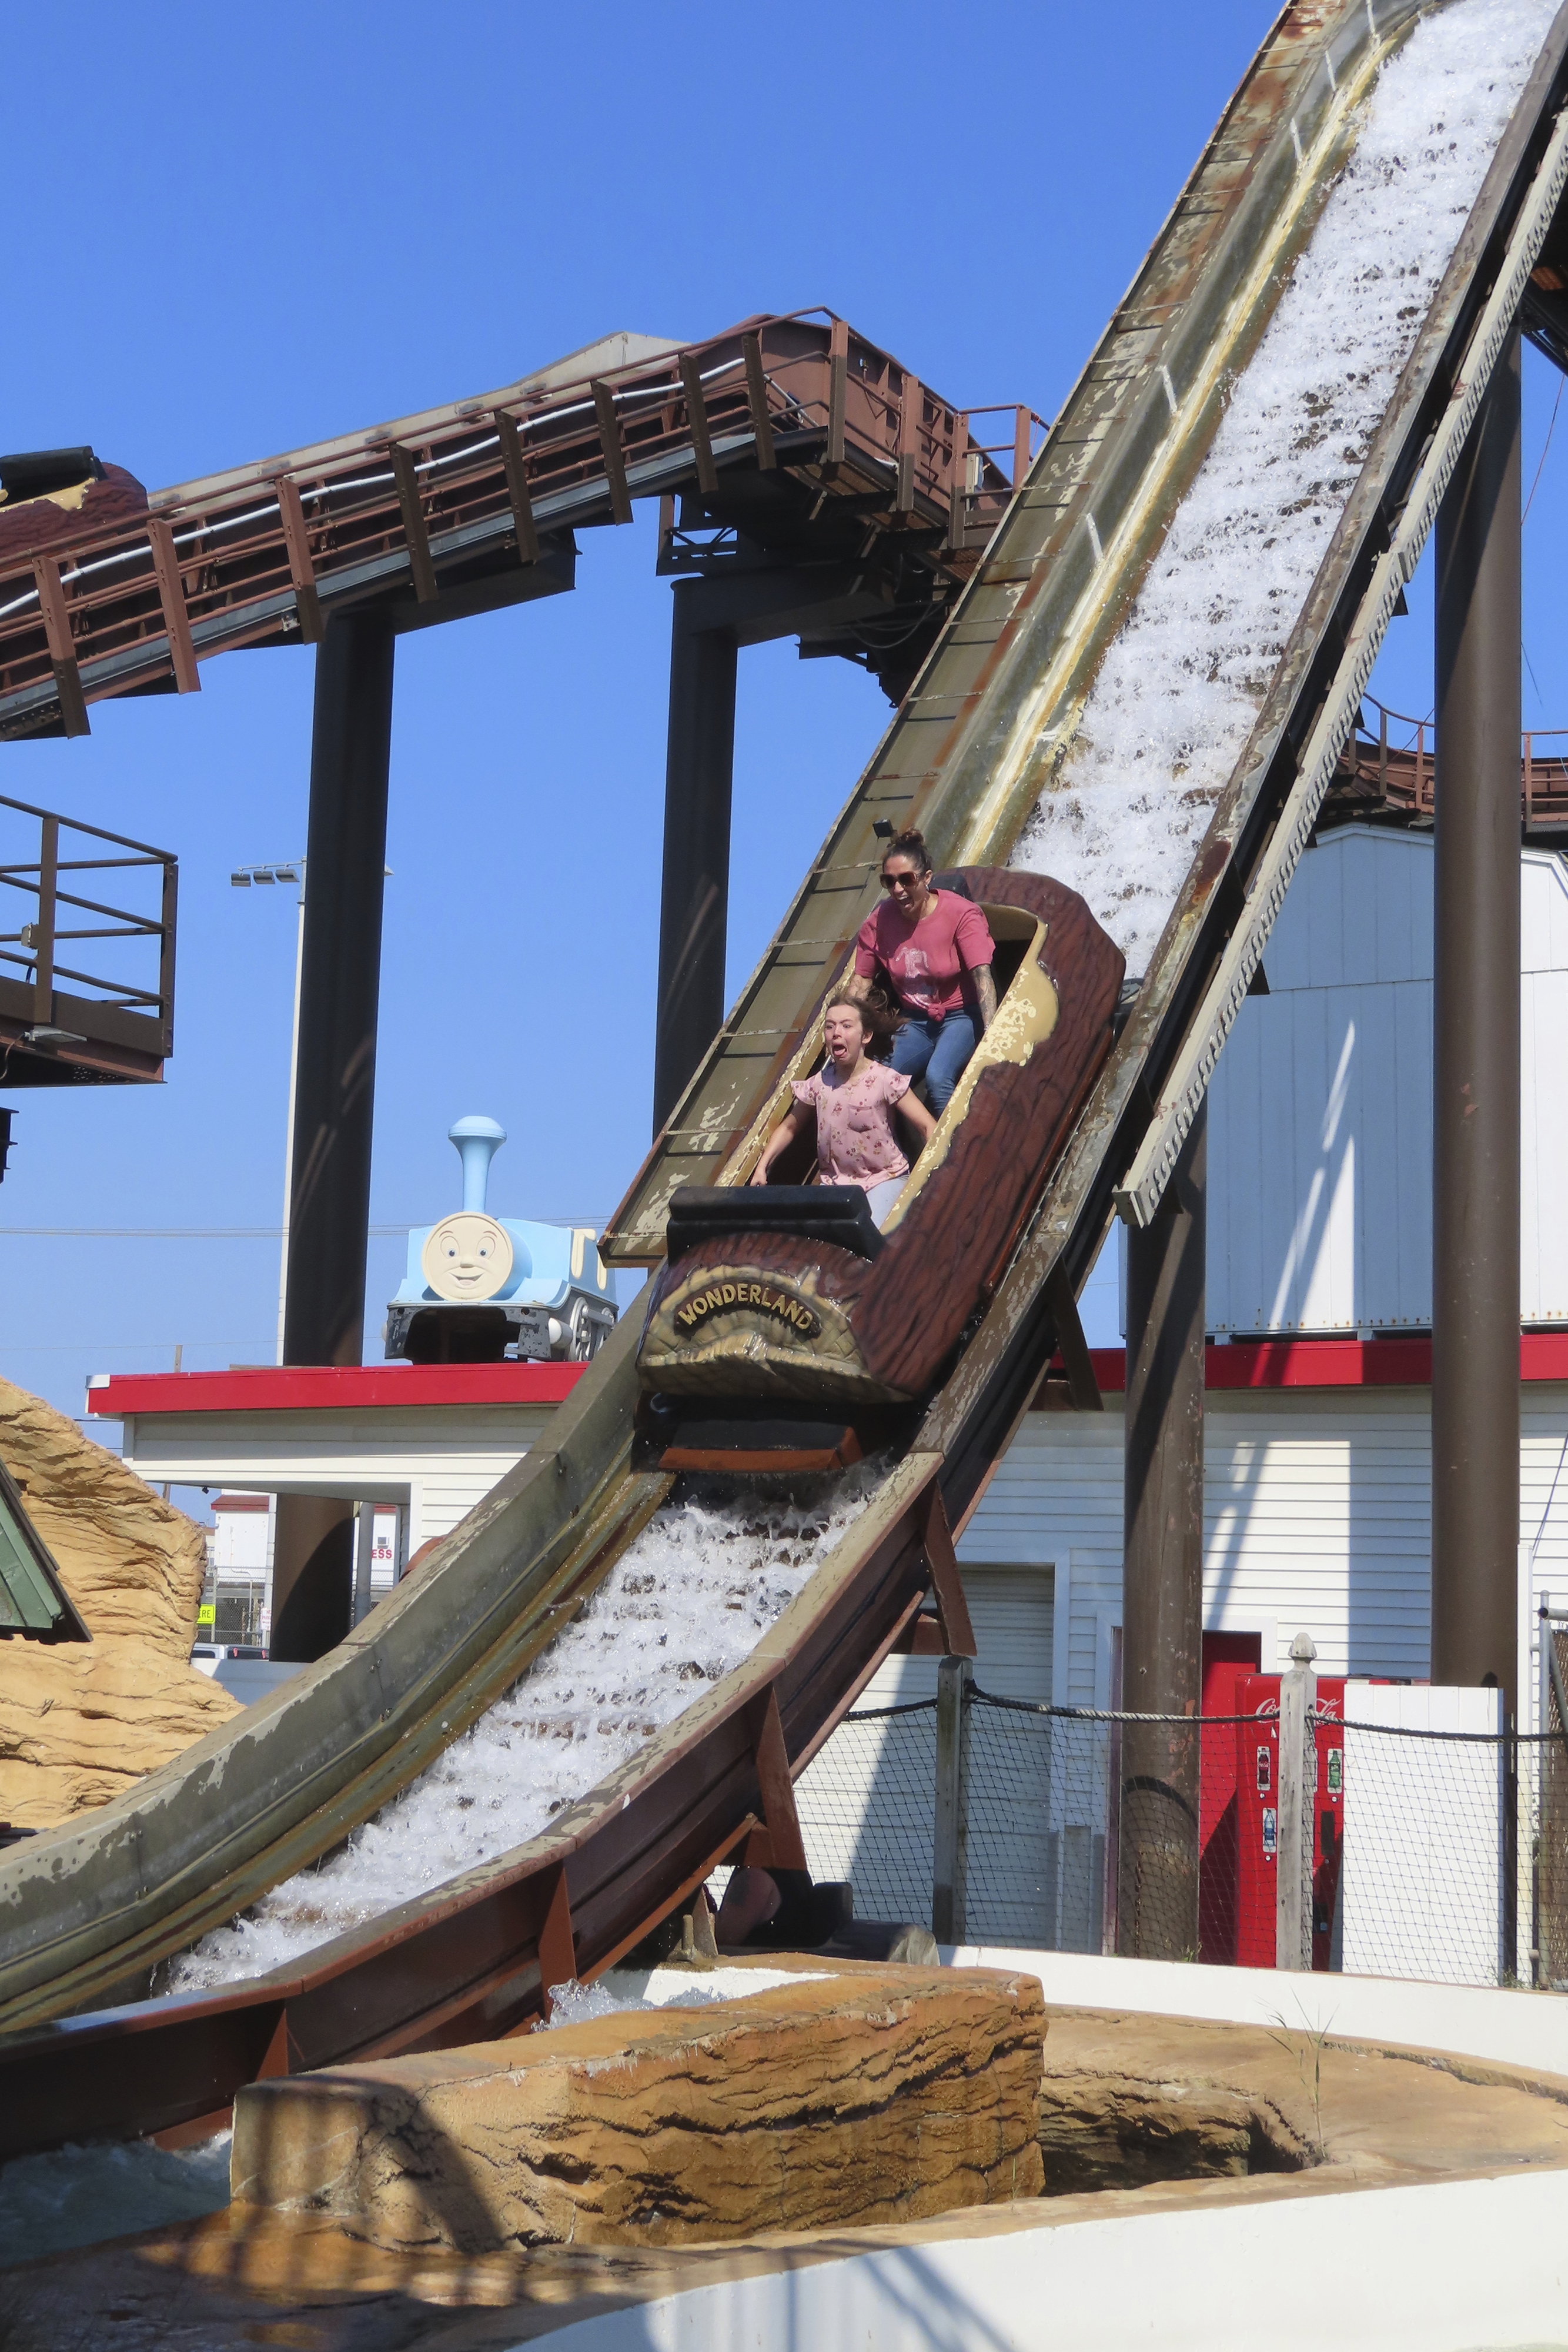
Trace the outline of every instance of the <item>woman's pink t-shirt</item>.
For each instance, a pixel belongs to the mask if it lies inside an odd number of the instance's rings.
[[[934,905],[913,925],[890,899],[884,899],[862,926],[856,940],[855,971],[862,977],[872,978],[879,963],[886,970],[900,1004],[915,1016],[942,1018],[963,1005],[962,973],[992,963],[995,946],[981,907],[952,891],[934,891]]]
[[[819,1171],[824,1182],[860,1185],[866,1189],[908,1173],[908,1162],[898,1145],[893,1126],[892,1108],[908,1090],[910,1080],[882,1064],[871,1061],[858,1077],[847,1083],[840,1081],[831,1066],[804,1081],[791,1082],[795,1101],[815,1111]]]

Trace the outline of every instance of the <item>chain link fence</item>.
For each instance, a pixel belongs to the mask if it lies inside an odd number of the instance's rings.
[[[999,1698],[971,1684],[966,1696],[964,1941],[1083,1953],[1158,1948],[1164,1956],[1266,1968],[1276,1965],[1282,1767],[1278,1705],[1248,1714],[1165,1719]],[[1352,1685],[1349,1721],[1337,1696],[1314,1707],[1302,1757],[1301,1812],[1313,1967],[1474,1985],[1514,1981],[1568,1989],[1568,1623],[1554,1632],[1559,1673],[1537,1735],[1516,1738],[1501,1730],[1501,1696],[1493,1690],[1449,1693],[1406,1685]],[[813,1874],[851,1881],[858,1916],[930,1922],[937,1774],[937,1701],[853,1710],[800,1783],[801,1815]],[[1163,1851],[1145,1827],[1153,1791],[1173,1828]],[[1157,1748],[1166,1777],[1148,1771],[1150,1727],[1163,1724]],[[1150,1938],[1150,1844],[1156,1901],[1166,1909]]]
[[[1536,1766],[1530,1806],[1535,1860],[1535,1982],[1555,1991],[1568,1991],[1568,1622],[1543,1607],[1538,1619],[1540,1666],[1539,1719],[1542,1734],[1531,1759]]]

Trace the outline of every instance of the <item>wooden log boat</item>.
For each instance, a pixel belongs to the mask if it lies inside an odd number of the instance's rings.
[[[792,1104],[791,1083],[819,1067],[823,1051],[821,1014],[717,1187],[684,1189],[672,1197],[665,1262],[653,1279],[638,1361],[644,1433],[659,1444],[665,1466],[823,1467],[850,1460],[936,1383],[1004,1265],[1023,1222],[1058,1158],[1111,1045],[1124,960],[1079,896],[1044,876],[974,867],[937,878],[983,905],[996,945],[997,1013],[879,1233],[860,1189],[804,1182],[815,1150],[805,1139],[775,1164],[773,1181],[753,1188],[748,1180],[768,1140]]]

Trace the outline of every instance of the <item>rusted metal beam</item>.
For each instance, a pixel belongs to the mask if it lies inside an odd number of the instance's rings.
[[[1059,1261],[1044,1288],[1054,1328],[1056,1343],[1062,1359],[1071,1403],[1075,1411],[1103,1411],[1103,1402],[1072,1288],[1064,1265]]]
[[[178,866],[172,856],[162,860],[160,927],[161,938],[158,989],[160,1052],[166,1056],[173,1050],[173,1019],[176,955],[178,887]]]
[[[1437,764],[1434,882],[1431,1677],[1438,1685],[1498,1684],[1516,1711],[1520,1470],[1521,870],[1518,768],[1521,729],[1521,361],[1518,331],[1495,372],[1437,515],[1436,610]]]
[[[765,471],[776,469],[778,464],[768,399],[768,383],[762,357],[759,333],[752,331],[742,337],[749,416],[755,439],[758,467]]]
[[[497,410],[494,417],[507,483],[507,495],[517,531],[518,559],[523,563],[537,562],[540,552],[520,432],[516,420],[504,410]]]
[[[33,566],[66,736],[79,737],[91,733],[57,562],[48,556],[36,557]]]
[[[955,420],[951,468],[947,494],[948,526],[946,541],[949,551],[960,551],[966,546],[967,523],[967,485],[969,426],[967,415],[959,415]]]
[[[440,593],[431,553],[429,531],[422,503],[415,458],[409,449],[394,443],[389,450],[417,600],[422,603],[434,602]]]
[[[591,389],[613,520],[620,525],[632,520],[632,508],[614,397],[610,386],[597,380]]]
[[[150,515],[146,526],[177,689],[183,694],[200,690],[200,680],[172,530],[166,519]]]
[[[276,482],[281,525],[287,549],[290,574],[294,586],[301,635],[305,643],[319,643],[323,632],[323,622],[302,501],[298,485],[287,476],[280,476]]]
[[[754,1832],[744,1853],[747,1864],[803,1871],[808,1865],[796,1805],[776,1685],[770,1684],[763,1698],[754,1703],[751,1711],[757,1768],[765,1827]]]
[[[849,331],[847,321],[834,318],[830,333],[828,427],[824,463],[835,467],[844,463],[846,442]]]
[[[575,1981],[577,1975],[576,1948],[571,1921],[567,1865],[562,1862],[551,1874],[545,1919],[538,1935],[538,1960],[542,2009],[547,2019],[553,2010],[552,1990]]]
[[[34,1018],[39,1027],[52,1024],[54,1013],[53,971],[57,907],[59,819],[46,815],[41,822],[38,909],[32,942],[34,960]]]
[[[510,569],[514,550],[529,561],[528,520],[545,542],[604,520],[607,495],[622,520],[632,499],[695,488],[712,498],[718,479],[714,445],[758,435],[742,336],[755,333],[766,346],[775,394],[763,441],[802,491],[814,489],[831,411],[839,460],[887,462],[887,425],[877,402],[852,397],[845,415],[847,330],[813,312],[743,325],[606,376],[622,426],[606,452],[592,384],[604,360],[570,379],[532,382],[157,495],[154,518],[170,530],[163,568],[175,536],[188,555],[181,602],[202,656],[314,627],[307,609],[312,586],[323,619],[345,577],[357,603],[402,593],[411,559],[428,619],[462,616],[464,599],[433,595],[416,550],[423,543],[438,572],[449,536],[459,532],[469,596]],[[163,637],[145,629],[145,571],[111,559],[141,555],[147,523],[87,499],[76,540],[50,541],[47,551],[67,578],[73,653],[89,703],[153,682],[166,666]],[[12,583],[34,584],[32,548],[0,552],[0,737],[52,727],[59,694],[46,632]],[[914,467],[915,514],[933,517],[946,499],[948,459],[946,443],[923,446]],[[513,436],[476,437],[476,420],[517,411],[528,400],[527,482],[507,460]],[[999,519],[1009,490],[1002,469],[988,461],[977,520]],[[898,377],[899,362],[861,340],[872,377]],[[416,457],[417,499],[409,499],[406,467],[387,462],[388,444]],[[932,551],[950,577],[969,569],[964,549]],[[277,486],[280,476],[299,489],[309,533]],[[173,650],[187,682],[196,675],[182,641]],[[826,528],[841,530],[843,518],[828,511]]]
[[[1015,492],[1020,487],[1029,469],[1032,419],[1032,413],[1028,407],[1020,405],[1016,409],[1012,481]]]
[[[919,383],[906,375],[904,379],[899,423],[897,469],[894,511],[907,515],[915,510],[915,464],[924,394]]]
[[[1126,1956],[1175,1960],[1197,1948],[1199,1747],[1197,1720],[1201,1696],[1207,1126],[1206,1107],[1200,1110],[1156,1218],[1127,1235],[1127,1378],[1124,1432],[1123,1706],[1136,1714],[1186,1717],[1186,1722],[1130,1722],[1123,1727],[1116,1949]]]
[[[679,373],[686,395],[688,422],[700,490],[706,496],[716,492],[719,481],[713,454],[699,360],[695,352],[682,352],[678,362]]]

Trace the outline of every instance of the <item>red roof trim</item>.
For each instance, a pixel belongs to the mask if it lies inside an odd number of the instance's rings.
[[[1431,1387],[1432,1348],[1429,1337],[1363,1341],[1354,1339],[1313,1339],[1234,1341],[1206,1348],[1206,1389],[1210,1391],[1298,1388],[1312,1389]],[[1521,1339],[1521,1378],[1525,1381],[1568,1381],[1568,1332],[1525,1332]],[[1125,1388],[1124,1349],[1091,1349],[1097,1381],[1103,1393],[1121,1393]]]
[[[144,1414],[460,1407],[492,1404],[549,1406],[565,1401],[586,1368],[576,1364],[500,1363],[486,1365],[244,1368],[224,1371],[117,1375],[87,1391],[89,1415],[118,1419]],[[1372,1340],[1314,1339],[1236,1341],[1206,1349],[1206,1388],[1210,1391],[1427,1387],[1431,1384],[1431,1341],[1427,1337]],[[1567,1330],[1521,1334],[1521,1377],[1526,1382],[1568,1381]],[[1121,1393],[1126,1384],[1124,1349],[1090,1351],[1102,1392]]]
[[[87,1409],[91,1416],[120,1419],[141,1415],[176,1416],[200,1412],[251,1412],[516,1405],[553,1406],[568,1398],[586,1367],[578,1363],[505,1363],[417,1366],[401,1364],[351,1367],[248,1367],[215,1371],[115,1375],[87,1391]]]

